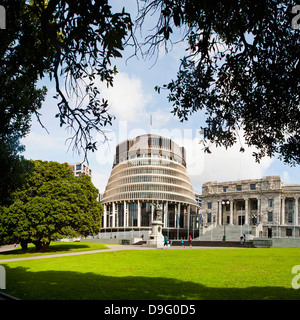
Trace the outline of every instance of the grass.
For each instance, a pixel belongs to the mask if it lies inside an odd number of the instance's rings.
[[[28,249],[25,253],[20,246],[13,250],[4,252],[0,252],[0,264],[2,259],[20,258],[27,257],[32,257],[36,256],[56,254],[63,253],[86,251],[106,249],[108,248],[103,243],[83,242],[85,243],[56,242],[52,242],[50,245],[49,251],[44,252],[36,251],[35,247],[32,243],[28,245]]]
[[[188,299],[254,299],[258,300],[269,299],[283,300],[290,299],[300,299],[300,290],[292,289],[291,284],[292,280],[295,275],[291,273],[292,267],[300,263],[300,249],[271,249],[228,249],[168,250],[118,251],[75,256],[17,262],[2,263],[6,270],[7,278],[7,293],[23,299],[97,299],[106,300],[131,299],[150,300],[173,299],[183,300]]]

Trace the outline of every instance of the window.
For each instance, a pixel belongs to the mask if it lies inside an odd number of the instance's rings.
[[[81,170],[81,164],[77,164],[79,165],[76,165],[76,170]]]
[[[152,207],[150,203],[142,203],[141,206],[141,226],[150,226],[151,221],[151,217]]]
[[[288,215],[288,222],[291,223],[293,222],[293,215],[294,214],[290,213]]]
[[[207,216],[207,223],[211,223],[212,222],[211,219],[212,215],[211,217],[211,213],[208,213]]]
[[[241,185],[237,185],[236,187],[236,191],[242,191],[242,186]]]
[[[288,209],[293,209],[293,200],[288,200]]]
[[[273,206],[273,199],[269,199],[268,201],[268,205],[271,209]]]
[[[137,203],[129,203],[128,208],[129,215],[128,224],[131,226],[137,226],[138,212],[138,207]],[[136,197],[136,193],[134,197],[135,199]]]
[[[207,203],[208,209],[212,209],[212,203],[210,202]]]
[[[268,222],[273,222],[273,212],[268,212]]]
[[[286,229],[286,236],[292,236],[292,229]]]
[[[228,192],[228,186],[224,186],[223,188],[223,192]]]
[[[250,190],[256,190],[256,184],[250,184]]]

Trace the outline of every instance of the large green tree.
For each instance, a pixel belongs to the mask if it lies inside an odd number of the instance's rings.
[[[229,147],[240,140],[242,134],[247,145],[256,147],[258,151],[254,155],[258,161],[264,156],[278,156],[285,162],[292,165],[300,164],[300,110],[299,106],[300,82],[300,29],[296,14],[300,9],[296,0],[277,1],[269,0],[145,0],[141,6],[138,24],[142,27],[146,18],[152,15],[153,23],[152,32],[146,36],[146,53],[153,54],[164,45],[176,45],[175,30],[180,29],[182,37],[179,42],[186,42],[187,55],[183,59],[176,79],[164,85],[156,86],[157,90],[165,89],[169,91],[169,101],[174,105],[173,112],[182,121],[188,120],[191,115],[201,110],[203,115],[201,128],[204,135],[206,151],[210,152],[209,148],[210,144],[222,145]],[[242,143],[241,151],[245,150]]]
[[[38,161],[31,161],[34,167],[33,171],[29,176],[25,185],[13,194],[14,202],[9,206],[4,206],[0,208],[1,212],[0,217],[0,238],[6,241],[21,242],[22,248],[26,249],[28,243],[34,243],[38,250],[46,250],[52,240],[66,236],[83,235],[90,235],[99,232],[100,226],[100,219],[103,212],[103,207],[97,202],[98,191],[93,185],[89,177],[84,175],[75,178],[68,164],[60,164],[56,162]]]

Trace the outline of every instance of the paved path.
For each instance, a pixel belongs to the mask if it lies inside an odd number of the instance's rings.
[[[18,245],[3,245],[5,246],[0,246],[0,252],[3,252],[12,250],[20,246]]]
[[[109,248],[107,249],[95,250],[86,251],[82,251],[69,253],[53,254],[37,256],[29,257],[14,258],[6,259],[1,259],[0,257],[0,264],[2,263],[18,261],[32,260],[45,259],[60,257],[71,256],[91,254],[100,253],[110,252],[114,251],[133,250],[174,250],[180,249],[180,250],[203,249],[216,249],[216,247],[205,247],[195,246],[191,248],[189,247],[185,247],[183,248],[178,246],[174,247],[170,247],[161,249],[151,247],[135,245],[111,245],[107,244],[105,245]],[[227,249],[229,248],[225,248],[223,249]],[[6,251],[8,250],[7,248]]]

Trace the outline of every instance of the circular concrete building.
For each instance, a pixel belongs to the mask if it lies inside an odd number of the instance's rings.
[[[104,213],[101,233],[109,232],[111,236],[126,238],[126,232],[130,231],[131,235],[137,237],[143,234],[146,238],[151,229],[151,222],[155,219],[154,204],[162,204],[162,211],[163,233],[171,239],[186,237],[190,234],[195,237],[199,235],[199,207],[195,199],[195,195],[186,170],[186,155],[184,147],[180,147],[170,139],[151,134],[145,134],[125,141],[117,145],[112,171],[101,202],[104,207]]]

